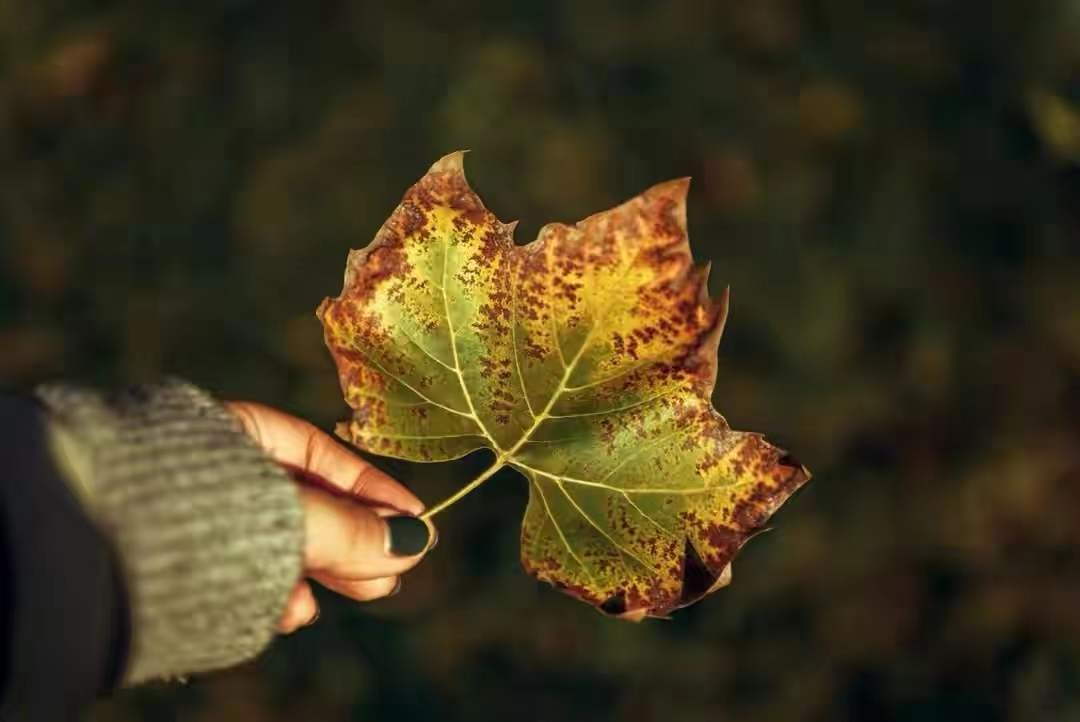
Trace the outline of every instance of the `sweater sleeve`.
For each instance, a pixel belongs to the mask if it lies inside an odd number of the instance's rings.
[[[67,386],[44,387],[37,393],[49,409],[53,444],[75,492],[116,551],[129,609],[130,652],[121,677],[124,683],[179,676],[229,666],[253,657],[268,644],[292,587],[302,573],[303,519],[296,488],[285,472],[252,442],[227,410],[203,391],[178,380],[134,389],[110,396]]]

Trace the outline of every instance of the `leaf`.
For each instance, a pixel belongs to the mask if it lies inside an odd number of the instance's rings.
[[[711,405],[717,346],[727,313],[727,291],[716,302],[707,295],[707,269],[693,266],[685,226],[686,179],[659,184],[624,204],[573,225],[549,224],[526,247],[513,244],[514,224],[503,224],[487,210],[464,178],[461,152],[442,157],[410,190],[368,247],[349,254],[342,295],[317,309],[353,420],[338,427],[338,434],[371,452],[414,461],[443,462],[486,447],[496,454],[493,466],[426,515],[438,513],[508,465],[528,479],[530,495],[522,530],[522,562],[530,573],[607,612],[632,619],[665,615],[728,583],[732,556],[809,475],[803,467],[757,434],[732,431]]]

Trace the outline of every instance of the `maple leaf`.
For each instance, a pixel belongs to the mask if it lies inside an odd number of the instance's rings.
[[[467,184],[460,151],[440,159],[408,192],[368,247],[350,252],[341,296],[324,300],[317,311],[353,417],[337,433],[369,452],[416,461],[444,461],[486,448],[495,454],[494,464],[454,495],[426,512],[427,517],[443,510],[508,465],[526,477],[530,492],[521,535],[522,563],[530,573],[607,612],[631,619],[665,615],[728,583],[732,556],[809,475],[806,469],[757,434],[733,431],[710,403],[717,368],[717,346],[726,318],[728,293],[713,301],[707,296],[707,268],[694,267],[686,231],[686,179],[659,184],[624,204],[573,225],[549,224],[526,246],[514,245],[513,225],[500,222]]]

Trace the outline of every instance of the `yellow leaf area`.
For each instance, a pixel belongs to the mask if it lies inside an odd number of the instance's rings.
[[[493,466],[426,515],[438,513],[508,465],[528,479],[530,495],[522,530],[522,561],[527,571],[606,612],[630,619],[665,615],[729,582],[731,557],[809,475],[803,467],[757,434],[732,431],[710,402],[716,374],[716,349],[726,319],[727,293],[715,301],[707,296],[707,269],[694,267],[686,231],[686,179],[660,184],[624,204],[573,225],[549,224],[527,246],[514,245],[513,225],[500,222],[467,184],[459,152],[440,159],[408,192],[369,246],[349,254],[342,295],[324,301],[318,311],[353,419],[337,432],[366,451],[416,461],[443,461],[483,448],[495,453]]]

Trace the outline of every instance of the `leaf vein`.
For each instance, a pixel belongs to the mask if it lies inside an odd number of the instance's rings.
[[[378,368],[381,372],[413,393],[424,402],[443,409],[447,411],[473,420],[478,423],[480,422],[474,413],[467,413],[435,401],[387,369],[374,357],[359,350],[360,355]]]
[[[659,576],[660,572],[645,561],[630,549],[618,541],[613,537],[604,529],[588,514],[566,490],[562,483],[556,479],[555,484],[571,504],[585,520],[623,555],[627,556],[634,560],[648,571]],[[627,567],[628,578],[630,575],[630,571]]]
[[[609,414],[617,413],[648,404],[652,402],[671,395],[680,390],[676,387],[661,393],[626,405],[593,412],[584,412],[558,415],[550,414],[545,418],[550,419],[561,419],[576,418]]]
[[[559,474],[554,474],[527,465],[517,460],[511,460],[511,465],[545,477],[573,484],[603,489],[614,493],[648,495],[654,494],[675,495],[691,495],[711,493],[737,488],[750,482],[737,482],[733,484],[684,488],[680,489],[651,487],[621,488],[598,482],[580,479]]]
[[[455,371],[454,367],[448,364],[439,358],[413,338],[410,334],[403,329],[399,328],[398,331],[411,343],[426,356],[445,368],[451,371]]]
[[[554,303],[549,301],[549,323],[552,336],[553,344],[562,368],[566,370],[568,365],[562,348],[561,341],[558,331],[558,324],[555,315],[555,307]]]
[[[609,479],[621,468],[622,468],[633,459],[676,437],[685,432],[685,429],[678,429],[668,434],[663,435],[647,443],[637,447],[636,449],[627,454],[613,467],[599,479],[600,483],[605,482]]]
[[[533,482],[536,487],[548,517],[567,551],[571,557],[581,568],[593,586],[598,587],[597,583],[591,572],[569,543],[566,537],[552,511],[541,486],[538,480],[532,479]]]
[[[516,335],[518,295],[519,274],[515,273],[512,278],[513,288],[511,306],[512,306],[511,329],[512,353],[524,400],[527,408],[531,417],[535,419],[536,415],[532,407],[521,364]]]
[[[449,252],[450,233],[444,233],[442,278],[441,285],[444,310],[446,317],[453,359],[454,370],[457,374],[461,389],[473,418],[492,446],[498,452],[502,451],[493,436],[478,416],[462,372],[457,346],[457,338],[450,311],[449,300],[446,288],[446,282]]]
[[[609,382],[630,374],[644,367],[657,362],[654,360],[648,360],[633,365],[616,373],[588,383],[575,386],[568,386],[563,390],[567,393],[573,393],[577,392],[605,384]]]

